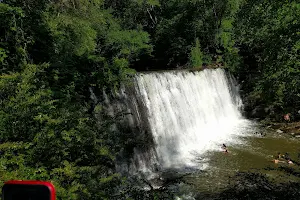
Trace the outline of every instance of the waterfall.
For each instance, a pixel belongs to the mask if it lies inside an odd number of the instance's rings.
[[[124,107],[133,113],[129,120],[132,125],[142,124],[143,128],[148,130],[147,134],[151,136],[153,141],[152,150],[147,150],[147,153],[136,150],[135,159],[139,169],[148,167],[155,162],[162,168],[198,167],[199,163],[195,161],[200,156],[205,155],[208,151],[219,150],[222,143],[231,144],[239,143],[238,136],[245,134],[249,130],[250,122],[241,115],[242,101],[238,93],[238,88],[230,75],[227,75],[223,69],[206,69],[202,71],[176,71],[160,72],[138,73],[135,77],[131,89],[125,88],[119,96],[123,96],[127,100]]]
[[[234,142],[236,136],[243,133],[239,127],[245,126],[246,120],[243,119],[241,112],[242,101],[238,93],[229,76],[228,77],[223,69],[205,69],[207,70],[193,72],[183,71],[148,73],[141,73],[136,76],[135,81],[135,91],[145,107],[150,131],[153,137],[158,161],[163,168],[188,166],[195,165],[194,160],[196,154],[200,155],[210,150],[217,150],[222,143]]]

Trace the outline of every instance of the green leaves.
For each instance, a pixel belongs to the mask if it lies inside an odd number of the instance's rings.
[[[190,63],[192,67],[202,67],[203,61],[203,54],[201,50],[200,43],[198,38],[197,37],[195,43],[195,48],[194,46],[191,50],[190,61]]]
[[[132,68],[145,69],[154,66],[161,69],[186,66],[201,67],[203,63],[226,66],[248,84],[245,90],[252,99],[282,112],[286,110],[299,110],[300,78],[300,54],[299,5],[298,1],[242,0],[171,0],[167,1],[153,0],[80,0],[34,1],[6,0],[7,4],[0,3],[0,126],[1,146],[0,171],[5,180],[12,178],[37,178],[54,181],[60,199],[104,199],[122,193],[118,191],[121,181],[119,175],[115,174],[116,155],[123,149],[128,156],[139,143],[129,130],[115,131],[111,128],[118,119],[109,117],[101,105],[104,98],[103,91],[110,94],[126,83],[136,72]]]
[[[55,54],[60,55],[64,55],[64,57],[73,56],[73,55],[77,56],[81,56],[85,54],[87,55],[94,52],[96,46],[96,42],[97,32],[92,28],[92,24],[88,21],[72,16],[62,14],[54,17],[53,15],[47,17],[49,21],[47,21],[52,34],[52,36],[55,40],[54,49]]]
[[[18,70],[20,70],[20,66],[26,62],[27,58],[26,51],[26,47],[31,41],[26,40],[23,28],[22,22],[24,18],[24,13],[20,8],[16,7],[12,7],[4,3],[0,3],[0,73]]]
[[[277,109],[276,112],[296,112],[300,107],[299,101],[297,101],[298,95],[300,90],[298,81],[300,77],[299,69],[299,54],[297,45],[300,39],[298,34],[300,25],[299,21],[300,5],[297,1],[253,1],[246,1],[237,15],[237,19],[234,24],[236,41],[239,45],[243,47],[242,51],[253,58],[250,62],[253,63],[251,67],[256,67],[256,69],[243,69],[244,73],[248,73],[249,78],[255,74],[256,78],[262,80],[253,83],[252,87],[257,88],[254,90],[261,90],[261,94],[260,101]]]
[[[141,54],[149,54],[151,51],[151,45],[149,45],[149,35],[146,33],[142,31],[129,30],[127,31],[113,31],[108,33],[108,36],[107,47],[117,54],[116,57],[121,58],[126,58],[130,61],[138,59]]]
[[[146,5],[156,6],[160,6],[160,4],[159,0],[133,0],[133,2],[135,2],[139,4],[139,5],[148,4]]]
[[[53,109],[53,101],[51,101],[51,91],[46,87],[46,83],[43,80],[45,75],[44,70],[48,65],[26,65],[24,72],[7,75],[2,75],[0,80],[1,94],[1,113],[2,117],[0,120],[3,125],[0,133],[4,141],[10,139],[20,141],[30,141],[34,136],[35,132],[39,127],[34,118],[39,114],[50,109]]]

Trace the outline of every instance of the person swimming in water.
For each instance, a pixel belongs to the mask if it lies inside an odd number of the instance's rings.
[[[224,149],[228,148],[227,147],[224,143],[221,148]]]
[[[283,157],[283,156],[279,151],[276,157],[276,159],[282,159]]]
[[[281,163],[285,163],[285,161],[282,161],[277,158],[273,159],[272,162],[274,162],[276,164]]]
[[[227,147],[224,143],[222,146],[223,147],[221,147],[224,153],[228,153]]]
[[[290,160],[290,157],[288,153],[286,152],[284,156],[284,157],[286,160]]]
[[[290,160],[292,159],[288,159],[287,163],[290,164],[295,164]]]
[[[274,162],[276,164],[280,163],[284,163],[284,161],[279,160],[283,158],[283,157],[281,153],[279,151],[277,155],[278,156],[274,156],[275,158],[271,161]]]
[[[275,163],[275,164],[282,163],[294,164],[290,157],[288,153],[285,153],[285,155],[282,155],[279,151],[276,157],[275,155],[275,158],[271,161]]]

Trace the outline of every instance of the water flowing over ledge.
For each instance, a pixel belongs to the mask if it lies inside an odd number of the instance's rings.
[[[123,98],[123,111],[125,109],[133,114],[127,118],[127,122],[133,126],[138,126],[145,130],[144,134],[150,136],[152,144],[147,152],[136,149],[134,161],[136,169],[144,171],[148,170],[154,166],[158,166],[162,169],[173,168],[184,168],[189,167],[204,168],[196,160],[208,151],[219,150],[222,143],[240,143],[238,136],[246,134],[252,124],[248,120],[244,119],[241,113],[242,107],[242,101],[238,93],[238,86],[234,83],[234,79],[222,69],[208,69],[201,71],[190,72],[184,71],[156,72],[148,73],[138,73],[134,78],[133,85],[125,88],[117,95]],[[112,105],[111,111],[122,108],[121,106]]]

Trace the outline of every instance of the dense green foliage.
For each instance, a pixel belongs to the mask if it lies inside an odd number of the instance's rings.
[[[114,196],[118,199],[129,197],[131,189],[127,188],[125,180],[116,173],[115,166],[116,157],[128,141],[110,128],[116,120],[110,120],[99,104],[102,100],[103,89],[108,93],[115,90],[138,70],[175,68],[184,66],[219,65],[226,67],[237,76],[242,84],[248,111],[260,106],[263,111],[262,118],[268,116],[275,118],[289,112],[296,116],[300,106],[300,5],[297,1],[265,0],[167,0],[47,0],[2,0],[0,4],[0,150],[0,169],[2,180],[15,179],[33,179],[52,180],[58,189],[58,199],[104,199]],[[90,98],[92,90],[98,98],[98,102]]]
[[[104,199],[114,195],[118,196],[122,193],[117,189],[125,183],[115,170],[115,159],[122,146],[117,133],[112,131],[109,127],[114,124],[108,120],[98,104],[90,98],[90,89],[97,94],[101,94],[103,90],[112,91],[125,81],[135,72],[129,68],[129,64],[145,54],[149,54],[152,48],[149,42],[149,37],[146,32],[136,29],[125,29],[120,26],[118,20],[112,16],[111,11],[103,8],[104,3],[98,0],[92,1],[85,0],[71,1],[7,1],[0,3],[1,32],[0,50],[1,60],[0,99],[1,171],[2,181],[10,179],[31,179],[52,180],[58,188],[58,199]],[[101,115],[104,120],[99,122],[95,116]]]
[[[234,26],[237,43],[240,47],[244,62],[241,65],[237,72],[245,83],[245,91],[250,92],[249,99],[253,105],[263,105],[265,112],[273,117],[282,116],[281,114],[290,112],[297,117],[297,112],[300,108],[300,64],[299,60],[300,50],[300,23],[299,19],[300,15],[300,3],[296,1],[268,1],[270,0],[258,1],[255,0],[244,3],[237,15],[237,19]]]

